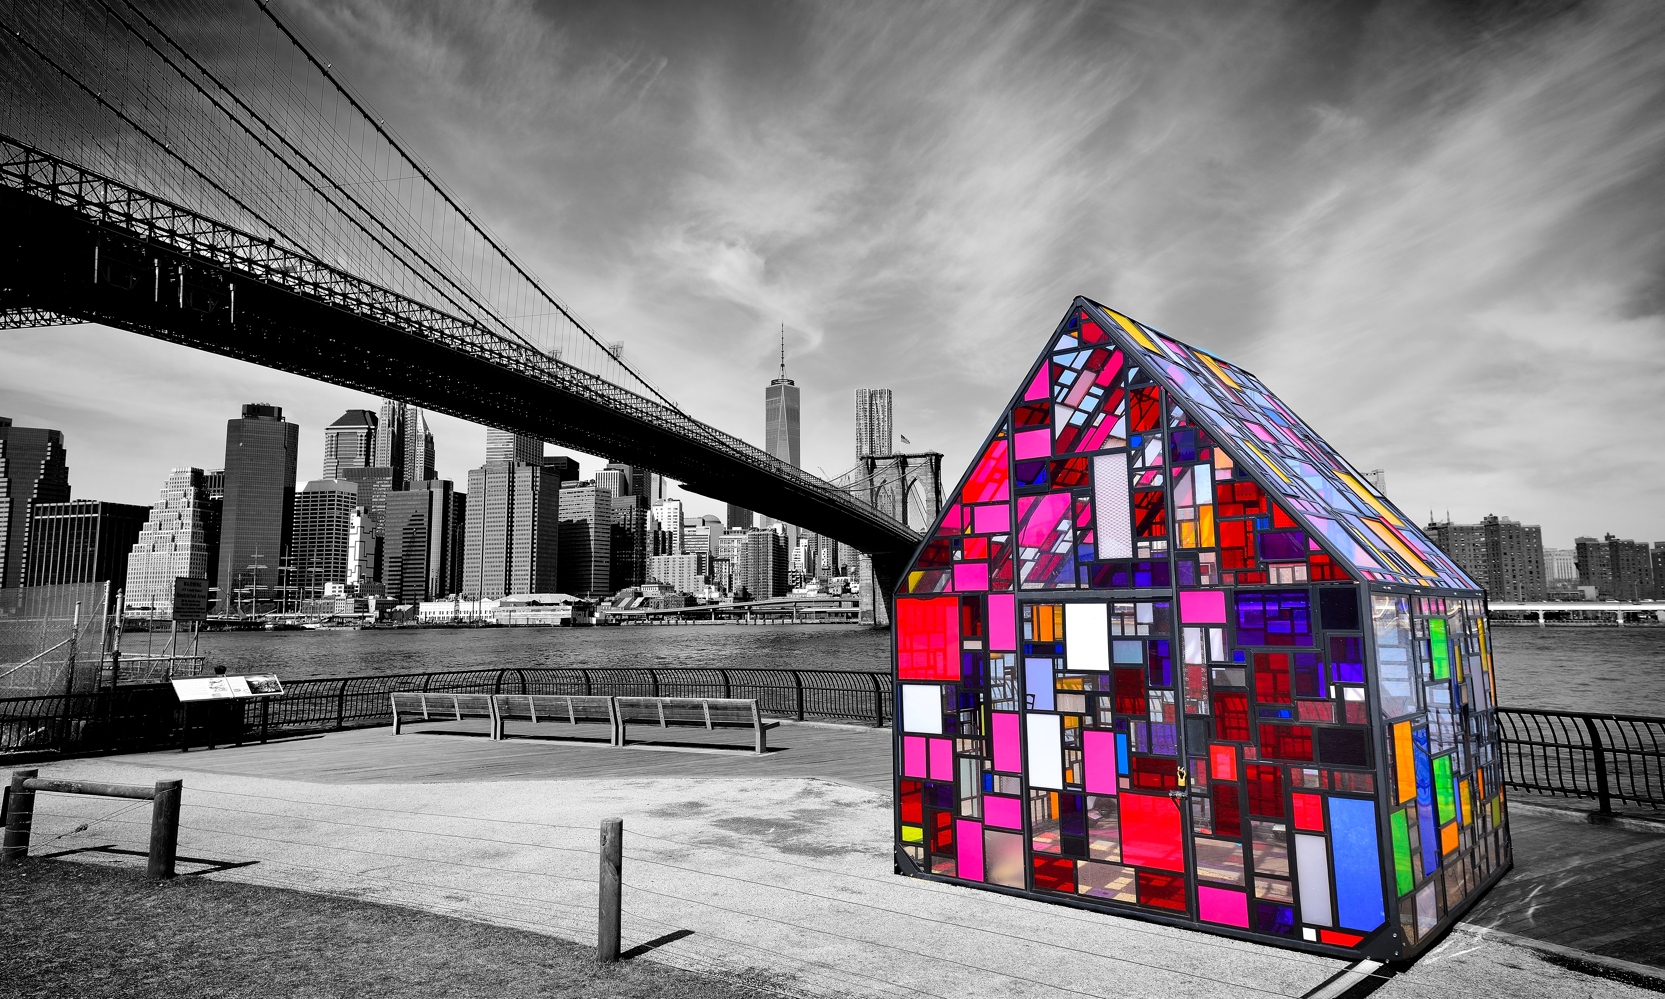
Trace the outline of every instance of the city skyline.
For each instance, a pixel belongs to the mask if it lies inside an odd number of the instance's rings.
[[[1147,10],[1113,18],[1088,10],[844,11],[686,8],[648,19],[621,8],[572,25],[532,6],[483,20],[462,7],[406,11],[371,5],[360,19],[323,5],[295,4],[295,22],[512,248],[698,417],[763,446],[752,394],[775,366],[775,337],[785,321],[803,391],[803,468],[835,475],[848,466],[847,400],[880,370],[901,398],[899,429],[959,470],[970,460],[971,431],[1005,399],[990,373],[1035,347],[1028,334],[1060,297],[1083,292],[1260,373],[1306,419],[1364,465],[1389,469],[1396,503],[1470,522],[1498,508],[1541,524],[1553,545],[1592,532],[1651,539],[1665,533],[1646,497],[1665,487],[1664,444],[1645,438],[1621,455],[1607,425],[1665,417],[1656,384],[1665,328],[1656,274],[1665,205],[1648,194],[1660,173],[1665,135],[1633,126],[1660,91],[1664,24],[1637,7],[1461,15],[1406,7]],[[279,399],[305,429],[366,403],[358,394],[106,329],[11,330],[0,398],[21,425],[62,428],[81,463],[79,495],[142,504],[172,466],[213,467],[214,441],[199,430],[247,399]],[[431,412],[442,477],[461,482],[485,431]],[[1377,358],[1367,383],[1338,375],[1350,355]],[[1072,225],[1116,229],[1126,238],[1093,242],[1071,237]],[[645,184],[666,192],[666,203],[644,211],[634,194]],[[307,432],[299,463],[319,468],[322,441]],[[644,303],[679,301],[674,324]],[[1403,414],[1415,419],[1416,435],[1387,430]],[[688,497],[691,510],[719,512],[722,505]],[[945,241],[943,221],[970,227]]]

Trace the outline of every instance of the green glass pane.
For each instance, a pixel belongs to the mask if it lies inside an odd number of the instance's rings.
[[[1437,618],[1428,621],[1429,628],[1433,677],[1436,680],[1448,679],[1450,675],[1450,650],[1445,620]]]
[[[1391,818],[1391,830],[1398,895],[1404,896],[1413,890],[1415,881],[1406,815],[1404,811],[1394,811]]]
[[[1440,825],[1444,825],[1456,818],[1456,809],[1451,767],[1451,757],[1448,755],[1437,758],[1433,761],[1435,782],[1436,801]]]

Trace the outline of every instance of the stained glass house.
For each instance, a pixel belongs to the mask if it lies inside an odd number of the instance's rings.
[[[894,601],[897,866],[903,872],[1341,956],[1406,961],[1430,943],[1511,866],[1500,776],[1493,673],[1480,588],[1253,374],[1088,300],[1078,297],[999,419],[898,585]]]

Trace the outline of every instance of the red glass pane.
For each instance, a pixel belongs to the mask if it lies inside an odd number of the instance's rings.
[[[1166,795],[1142,794],[1124,792],[1119,795],[1123,863],[1172,871],[1184,871],[1184,864],[1180,812],[1174,799]]]
[[[1158,538],[1166,536],[1166,514],[1164,493],[1160,491],[1141,491],[1133,493],[1135,526],[1137,536],[1143,538]]]
[[[1186,913],[1187,907],[1184,877],[1170,876],[1140,870],[1137,875],[1138,899],[1140,903],[1151,906]]]
[[[1115,669],[1115,709],[1117,714],[1142,715],[1147,714],[1148,706],[1146,698],[1145,673],[1144,669]],[[1244,714],[1244,738],[1247,739],[1247,714],[1245,705]]]
[[[1290,673],[1290,656],[1284,653],[1256,653],[1253,658],[1256,701],[1266,703],[1292,703],[1292,696]]]
[[[1056,461],[1051,464],[1050,474],[1053,486],[1060,488],[1070,488],[1086,485],[1088,480],[1089,458],[1072,458],[1061,461]]]
[[[901,785],[901,818],[904,823],[915,824],[921,824],[923,815],[923,807],[922,782],[910,780],[902,780]]]
[[[1013,424],[1018,427],[1046,424],[1050,418],[1050,405],[1044,401],[1030,404],[1017,406],[1012,410]]]
[[[1257,817],[1276,818],[1285,817],[1282,790],[1282,767],[1250,764],[1245,767],[1245,782],[1248,792],[1250,814]]]
[[[1136,433],[1154,430],[1159,426],[1161,417],[1159,395],[1159,390],[1155,385],[1133,390],[1130,399],[1130,431]]]
[[[1213,703],[1216,726],[1216,737],[1223,741],[1248,742],[1250,737],[1248,703],[1247,695],[1243,693],[1216,691],[1213,696]]]
[[[997,439],[990,443],[962,490],[962,501],[968,503],[985,502],[1004,499],[1009,497],[1009,470],[1007,458],[1009,443],[1006,439]]]
[[[1035,885],[1039,889],[1063,892],[1072,894],[1076,891],[1074,862],[1068,859],[1054,858],[1036,855],[1033,859]]]
[[[1306,793],[1292,793],[1291,800],[1294,826],[1298,829],[1322,832],[1324,827],[1322,800],[1321,795]]]
[[[1179,788],[1175,760],[1149,757],[1134,757],[1131,763],[1130,781],[1135,788],[1147,790],[1166,790]]]
[[[898,676],[903,679],[940,680],[959,680],[958,661],[961,643],[959,628],[959,598],[950,596],[924,599],[897,599],[895,624],[898,653]]]
[[[1295,520],[1280,506],[1272,503],[1273,528],[1292,528],[1298,526]]]
[[[1309,726],[1262,724],[1260,728],[1260,741],[1261,755],[1266,758],[1299,762],[1311,762],[1313,758],[1312,731]]]
[[[1217,835],[1229,837],[1241,837],[1242,831],[1240,794],[1236,784],[1217,783],[1212,788],[1215,830]]]

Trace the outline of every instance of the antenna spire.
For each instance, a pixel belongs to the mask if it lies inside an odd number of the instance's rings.
[[[783,382],[785,379],[785,361],[784,338],[784,323],[782,323],[780,330],[780,377]]]

